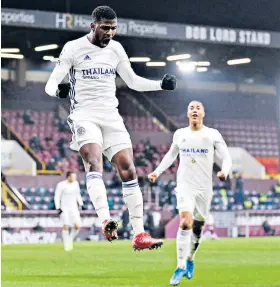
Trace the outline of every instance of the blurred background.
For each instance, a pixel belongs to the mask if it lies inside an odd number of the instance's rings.
[[[54,209],[54,191],[57,183],[65,178],[65,171],[77,171],[84,203],[82,214],[82,229],[79,240],[102,240],[101,224],[97,219],[85,185],[85,175],[81,158],[68,147],[72,136],[66,121],[69,109],[69,101],[49,97],[44,91],[44,87],[64,44],[89,32],[90,14],[97,5],[110,5],[118,14],[118,30],[116,38],[124,47],[137,74],[152,79],[159,79],[166,73],[175,74],[178,80],[178,89],[174,92],[155,92],[141,93],[129,90],[119,77],[116,81],[120,112],[132,137],[135,161],[144,197],[145,227],[153,236],[175,238],[178,225],[175,192],[175,177],[178,161],[165,173],[155,185],[148,183],[147,176],[158,164],[168,150],[175,130],[188,124],[186,113],[188,103],[192,100],[200,100],[206,107],[206,125],[218,129],[228,144],[233,161],[231,177],[224,183],[219,182],[214,174],[214,196],[211,208],[213,218],[206,229],[211,237],[239,237],[280,235],[280,75],[280,33],[279,4],[276,0],[256,5],[255,1],[242,2],[200,1],[200,5],[181,0],[168,4],[160,0],[135,2],[132,6],[129,1],[77,1],[73,0],[38,2],[11,0],[3,0],[1,18],[2,37],[1,54],[1,85],[2,107],[1,121],[2,191],[1,201],[2,217],[2,243],[54,242],[60,239],[61,223]],[[108,193],[108,202],[113,215],[121,224],[121,238],[131,238],[131,228],[121,192],[121,182],[115,170],[104,157],[104,177]],[[31,234],[40,232],[44,235],[34,238]]]

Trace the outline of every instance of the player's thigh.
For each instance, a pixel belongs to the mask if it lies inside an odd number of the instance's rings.
[[[193,214],[195,207],[195,196],[193,191],[187,189],[184,184],[177,184],[176,190],[177,208],[179,212],[179,214],[186,212]]]
[[[63,225],[66,226],[70,226],[71,221],[69,211],[67,210],[65,210],[61,213],[60,218],[61,220]]]
[[[70,218],[71,226],[72,226],[76,225],[81,226],[81,222],[80,213],[78,210],[74,210],[70,212]]]
[[[103,139],[104,141],[103,148],[103,152],[106,157],[111,161],[114,156],[119,152],[126,149],[131,149],[132,151],[132,145],[130,136],[125,126],[122,118],[118,113],[114,113],[110,118],[105,120],[102,126]],[[133,159],[133,154],[132,157]]]
[[[205,222],[208,218],[210,210],[212,198],[213,197],[213,193],[212,191],[210,192],[206,192],[197,194],[195,200],[195,206],[194,215],[194,219],[198,221],[203,221]]]
[[[78,151],[85,145],[91,143],[99,145],[102,150],[103,146],[103,137],[102,132],[100,127],[94,120],[92,121],[82,121],[72,120],[68,119],[68,122],[71,129],[73,135],[71,144],[70,145],[71,148]]]

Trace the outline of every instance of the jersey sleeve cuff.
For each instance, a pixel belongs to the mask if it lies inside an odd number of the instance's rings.
[[[152,86],[154,90],[162,90],[161,85],[161,81],[154,81],[153,86]]]
[[[157,168],[157,170],[156,168],[154,172],[157,176],[158,178],[162,173],[162,171],[161,170]]]

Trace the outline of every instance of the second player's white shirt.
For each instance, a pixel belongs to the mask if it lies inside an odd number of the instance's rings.
[[[78,205],[80,206],[84,205],[81,197],[79,184],[77,180],[71,183],[67,180],[63,181],[59,182],[56,188],[55,193],[55,205],[56,209],[69,210],[73,210],[74,211],[78,209]]]
[[[160,90],[160,82],[145,79],[136,75],[131,68],[127,54],[121,44],[117,41],[111,40],[106,48],[101,48],[91,43],[88,38],[89,34],[77,39],[66,43],[61,53],[56,66],[50,77],[45,89],[49,95],[54,96],[58,85],[65,77],[69,73],[71,88],[69,95],[71,103],[71,120],[86,120],[92,117],[96,113],[105,113],[116,109],[118,105],[118,101],[115,95],[116,89],[115,79],[117,71],[130,88],[137,90]]]
[[[218,152],[222,160],[222,169],[227,176],[231,167],[231,159],[226,144],[218,130],[204,126],[198,131],[194,131],[189,127],[179,129],[174,133],[173,142],[169,151],[165,156],[155,172],[159,175],[172,164],[179,154],[180,156],[180,161],[177,173],[177,184],[183,184],[186,190],[212,190],[212,179],[215,149]]]

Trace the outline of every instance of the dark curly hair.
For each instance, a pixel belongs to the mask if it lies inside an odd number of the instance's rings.
[[[104,19],[108,20],[112,20],[117,18],[116,12],[111,8],[108,6],[99,6],[95,8],[92,13],[92,17],[94,22],[98,22]]]
[[[71,177],[71,174],[76,173],[72,171],[67,171],[66,173],[66,177],[67,179],[70,175]]]

